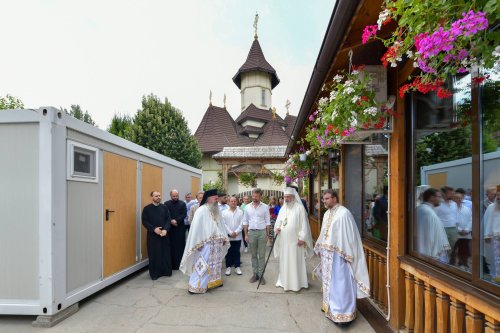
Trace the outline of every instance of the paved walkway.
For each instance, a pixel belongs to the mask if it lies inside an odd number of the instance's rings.
[[[268,283],[256,290],[257,284],[248,282],[251,270],[250,253],[242,253],[242,276],[237,276],[234,272],[231,276],[223,278],[224,286],[202,295],[190,295],[187,291],[187,278],[176,270],[171,278],[163,277],[155,281],[150,280],[147,270],[141,271],[80,302],[80,311],[50,329],[33,328],[31,324],[35,317],[25,316],[0,316],[0,332],[43,332],[47,333],[60,332],[193,332],[306,332],[375,332],[359,313],[355,322],[346,329],[339,328],[326,318],[320,310],[321,299],[320,284],[316,281],[310,281],[310,288],[297,293],[287,292],[275,287],[278,268],[278,261],[271,257],[265,276]],[[319,259],[315,257],[308,264],[309,273]]]

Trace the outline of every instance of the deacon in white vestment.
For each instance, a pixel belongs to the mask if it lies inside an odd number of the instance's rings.
[[[322,282],[323,300],[322,309],[327,317],[335,323],[345,325],[353,321],[356,317],[356,299],[369,297],[370,293],[369,276],[360,235],[354,219],[350,211],[338,203],[338,194],[331,189],[324,192],[323,199],[325,206],[328,210],[324,213],[322,228],[314,249],[321,259],[321,264],[314,270]]]
[[[204,293],[209,289],[222,286],[222,262],[226,254],[229,247],[229,241],[227,235],[218,206],[217,199],[217,190],[209,190],[205,192],[199,208],[195,212],[188,237],[185,249],[180,266],[180,270],[185,274],[190,276],[188,290],[191,294],[198,293]]]
[[[416,219],[415,238],[414,242],[415,246],[415,250],[424,255],[428,256],[445,263],[448,263],[448,258],[451,247],[445,229],[442,224],[442,221],[435,212],[434,207],[439,206],[439,200],[436,189],[430,188],[423,193],[423,203],[418,206],[416,210]]]
[[[489,265],[490,273],[494,282],[500,283],[500,185],[497,187],[496,200],[488,206],[484,214],[484,255]]]
[[[312,239],[309,225],[305,209],[296,190],[289,187],[285,189],[284,198],[285,202],[278,215],[275,223],[274,230],[276,237],[274,248],[274,256],[279,259],[279,273],[276,286],[281,287],[286,291],[290,290],[294,291],[298,291],[302,288],[308,288],[306,265],[305,259],[310,257],[314,254],[312,244]]]

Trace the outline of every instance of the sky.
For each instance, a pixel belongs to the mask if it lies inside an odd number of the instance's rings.
[[[275,68],[281,83],[273,90],[272,103],[282,117],[286,114],[285,104],[287,99],[291,100],[290,114],[298,114],[336,0],[246,0],[42,0],[18,0],[3,2],[0,24],[2,35],[2,49],[0,53],[0,96],[12,95],[21,99],[27,109],[48,106],[69,108],[71,104],[78,104],[91,115],[101,129],[106,129],[115,113],[133,115],[140,109],[142,96],[153,93],[161,99],[167,98],[174,106],[182,111],[192,132],[196,130],[209,104],[209,94],[212,89],[212,104],[223,107],[223,95],[227,96],[227,109],[235,119],[240,111],[240,91],[232,81],[233,76],[245,61],[253,41],[255,12],[259,14],[258,31],[259,41],[267,61]]]

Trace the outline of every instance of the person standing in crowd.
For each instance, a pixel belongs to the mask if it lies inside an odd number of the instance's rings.
[[[196,196],[196,201],[198,202],[194,204],[188,209],[187,210],[188,220],[188,224],[191,225],[194,215],[195,211],[199,208],[199,204],[201,201],[203,197],[204,193],[204,191],[199,191]]]
[[[277,215],[274,214],[274,210],[276,206],[276,199],[274,196],[270,196],[269,199],[269,203],[270,223],[270,231],[268,237],[269,239],[268,246],[271,246],[271,244],[274,238],[274,227],[276,220]]]
[[[274,209],[274,215],[278,216],[280,210],[284,203],[284,199],[283,197],[279,197],[277,203],[277,204]]]
[[[439,218],[434,209],[440,205],[440,201],[438,195],[439,193],[436,189],[430,188],[423,192],[423,202],[416,209],[416,221],[415,250],[424,255],[431,257],[444,263],[448,263],[448,258],[451,247],[445,230],[440,219]]]
[[[171,200],[165,202],[170,214],[171,218],[170,240],[171,248],[172,265],[172,269],[178,270],[184,250],[186,242],[185,232],[186,230],[184,223],[184,220],[187,214],[187,210],[186,205],[182,200],[179,200],[179,194],[177,190],[173,189],[170,193]]]
[[[199,207],[196,211],[191,225],[191,229],[187,239],[186,247],[181,260],[180,269],[185,275],[189,275],[188,292],[192,294],[199,294],[207,292],[210,289],[222,286],[222,262],[229,248],[229,241],[218,206],[216,189],[212,189],[205,192]]]
[[[249,196],[248,195],[244,195],[243,198],[243,202],[240,207],[243,212],[244,213],[245,213],[246,207],[250,202]],[[248,244],[246,240],[247,237],[246,236],[247,234],[244,227],[242,233],[242,238],[244,245],[244,253],[248,253]]]
[[[486,189],[486,191],[483,206],[484,211],[493,203],[497,200],[495,200],[496,198],[497,189],[495,186],[491,186]]]
[[[170,251],[170,244],[168,234],[171,226],[170,222],[171,218],[167,207],[161,204],[161,193],[158,191],[151,191],[152,203],[144,207],[141,216],[143,225],[147,230],[147,250],[149,261],[149,273],[152,280],[156,280],[161,276],[172,276],[172,267]]]
[[[462,269],[469,269],[470,267],[468,263],[471,253],[471,247],[472,215],[472,211],[464,203],[464,197],[465,191],[460,191],[456,190],[454,200],[457,205],[457,226],[458,238],[452,251],[452,255],[450,260],[450,264],[455,265],[456,261],[456,255],[458,258],[458,266]]]
[[[310,229],[305,209],[302,204],[299,196],[295,189],[289,187],[285,189],[285,203],[277,217],[275,227],[276,241],[275,239],[274,254],[275,258],[279,258],[279,275],[276,283],[276,287],[281,287],[286,291],[290,290],[294,291],[298,291],[302,288],[308,288],[308,283],[306,265],[306,258],[310,258],[314,254],[313,245]]]
[[[243,226],[244,224],[246,242],[249,243],[252,263],[253,274],[250,280],[251,283],[258,281],[262,276],[261,283],[263,285],[267,282],[262,275],[264,270],[266,249],[266,244],[268,239],[270,224],[270,217],[268,205],[262,202],[261,201],[262,191],[259,187],[252,190],[252,203],[247,205],[244,213]]]
[[[484,214],[484,255],[487,261],[490,265],[490,273],[494,282],[500,283],[500,185],[496,186],[495,201],[488,206]]]
[[[378,233],[378,238],[384,241],[387,241],[387,233],[388,217],[387,213],[388,209],[388,200],[387,196],[388,192],[388,186],[383,186],[383,195],[375,201],[373,209],[373,215],[375,223],[373,227],[374,231],[373,230],[374,235]]]
[[[229,237],[230,245],[228,252],[225,259],[226,263],[226,268],[225,275],[227,276],[231,275],[231,267],[234,266],[237,275],[242,275],[242,272],[240,268],[240,260],[241,234],[243,227],[243,212],[237,205],[237,198],[234,196],[229,198],[229,209],[222,212],[222,217],[227,233]]]
[[[458,236],[457,223],[457,216],[458,212],[456,203],[453,199],[455,194],[453,187],[445,186],[441,188],[441,192],[443,200],[435,209],[437,215],[441,221],[442,225],[445,229],[446,234],[448,238],[449,244],[451,249],[453,249],[455,245]]]
[[[323,201],[327,211],[324,215],[321,231],[314,249],[321,259],[320,267],[323,296],[322,308],[327,318],[340,325],[349,325],[356,317],[356,299],[370,297],[370,284],[367,266],[360,235],[353,216],[349,210],[338,203],[338,193],[331,189],[327,189],[323,194]]]
[[[458,188],[455,190],[455,194],[456,193],[462,194],[461,195],[463,199],[462,200],[463,207],[464,206],[468,208],[472,211],[472,203],[471,198],[466,195],[466,191],[462,188]]]
[[[189,216],[190,208],[197,204],[198,202],[197,196],[193,199],[192,200],[192,195],[193,194],[189,193],[185,196],[186,202],[185,200],[186,206],[186,212],[187,210],[186,216],[184,220],[184,224],[187,231],[188,232],[189,232],[190,226]]]
[[[219,193],[218,198],[218,206],[220,211],[222,212],[228,209],[229,207],[227,204],[227,194],[225,193]]]

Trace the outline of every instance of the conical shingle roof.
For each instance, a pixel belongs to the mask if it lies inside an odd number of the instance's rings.
[[[276,120],[278,119],[273,119],[267,123],[263,128],[264,132],[256,141],[254,145],[257,146],[281,146],[288,145],[290,138],[287,134],[283,128],[285,126]]]
[[[254,39],[245,63],[243,64],[233,78],[233,82],[241,89],[241,74],[246,72],[257,71],[265,72],[271,74],[271,81],[272,89],[279,84],[280,81],[275,70],[266,60],[260,45],[258,39]]]

